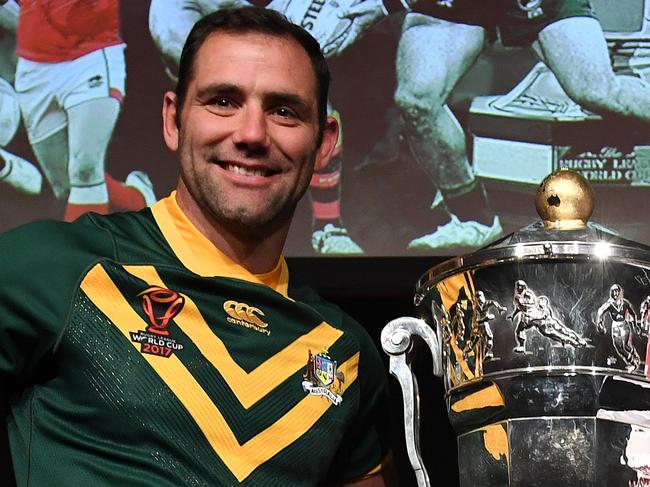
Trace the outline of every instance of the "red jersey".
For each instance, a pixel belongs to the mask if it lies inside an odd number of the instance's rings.
[[[123,42],[120,36],[119,0],[22,0],[20,4],[20,13],[18,26],[16,51],[19,56],[32,61],[52,63],[72,60],[93,51]]]

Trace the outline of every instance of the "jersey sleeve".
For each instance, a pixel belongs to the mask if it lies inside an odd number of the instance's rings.
[[[357,414],[344,435],[340,448],[335,457],[332,467],[333,481],[345,483],[358,480],[375,475],[381,470],[383,462],[388,459],[390,451],[391,425],[391,417],[389,403],[388,383],[386,367],[381,359],[378,349],[364,330],[360,337],[359,386],[359,404]]]
[[[41,222],[16,229],[0,236],[0,401],[5,401],[16,387],[25,385],[36,380],[39,372],[46,370],[65,325],[67,313],[80,276],[91,258],[90,249],[86,253],[75,250],[85,229],[75,228],[71,225],[59,222]]]

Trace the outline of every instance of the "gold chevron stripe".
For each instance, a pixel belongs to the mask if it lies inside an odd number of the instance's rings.
[[[183,311],[174,318],[175,322],[199,349],[204,357],[218,370],[237,397],[244,408],[248,409],[296,372],[306,367],[308,350],[312,350],[314,354],[330,348],[344,332],[324,322],[306,334],[297,339],[281,351],[268,359],[249,373],[242,369],[231,356],[223,342],[213,333],[197,306],[188,296],[184,294],[185,302]],[[152,266],[124,266],[126,271],[150,284],[166,288],[166,285]]]
[[[312,427],[333,404],[325,398],[307,395],[273,424],[243,444],[239,443],[220,411],[175,354],[167,358],[143,353],[142,356],[169,387],[190,414],[207,439],[214,451],[240,482],[249,476],[251,472],[298,439]],[[138,343],[131,342],[129,333],[145,329],[147,325],[126,301],[101,265],[97,265],[87,275],[81,284],[81,288],[92,301],[138,350]],[[359,356],[358,352],[338,367],[345,377],[345,381],[341,386],[340,395],[357,379]]]

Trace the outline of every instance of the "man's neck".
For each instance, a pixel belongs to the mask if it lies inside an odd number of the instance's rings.
[[[180,208],[193,225],[216,247],[229,258],[253,274],[261,274],[269,272],[275,268],[280,258],[289,229],[288,224],[280,228],[264,238],[256,239],[242,239],[226,228],[209,215],[206,211],[199,206],[186,189],[179,186],[176,195],[177,202]]]

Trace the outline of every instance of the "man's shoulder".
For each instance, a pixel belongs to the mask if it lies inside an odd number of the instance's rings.
[[[80,241],[80,237],[88,237],[93,231],[92,226],[87,225],[83,226],[78,222],[70,223],[53,220],[44,220],[26,224],[11,230],[0,236],[0,245],[4,252],[0,258],[8,257],[6,250],[10,250],[10,256],[14,257],[24,254],[33,254],[39,252],[48,252],[52,255],[59,250],[69,249],[71,245],[76,246]]]
[[[76,249],[91,246],[95,242],[100,246],[106,243],[107,232],[106,225],[101,221],[108,217],[92,214],[87,214],[72,222],[66,222],[54,220],[45,220],[28,223],[7,232],[0,236],[0,245],[11,248],[11,254],[16,255],[24,253],[48,252],[51,256],[58,252],[74,251]]]
[[[30,269],[34,272],[40,270],[46,273],[72,266],[77,267],[104,258],[116,258],[120,240],[136,240],[146,218],[136,213],[125,213],[108,215],[86,214],[71,223],[53,220],[46,220],[34,222],[18,227],[0,235],[0,265],[5,269]]]
[[[347,313],[334,303],[320,296],[312,287],[302,284],[298,285],[290,286],[289,291],[289,296],[299,302],[310,307],[320,314],[327,323],[341,330],[354,336],[359,343],[360,348],[364,349],[369,346],[375,348],[369,333],[358,321]]]
[[[135,239],[140,239],[142,235],[150,235],[152,231],[157,234],[158,230],[151,212],[150,208],[145,208],[138,211],[121,212],[113,213],[106,215],[99,215],[94,213],[90,213],[85,215],[74,222],[81,228],[87,228],[91,225],[98,231],[111,235],[114,239],[118,240],[122,238]]]
[[[110,253],[111,246],[107,239],[103,239],[95,227],[80,222],[72,224],[58,221],[39,221],[16,228],[0,236],[0,273],[7,282],[18,283],[30,283],[49,282],[49,286],[56,286],[60,280],[82,271],[97,255]]]

